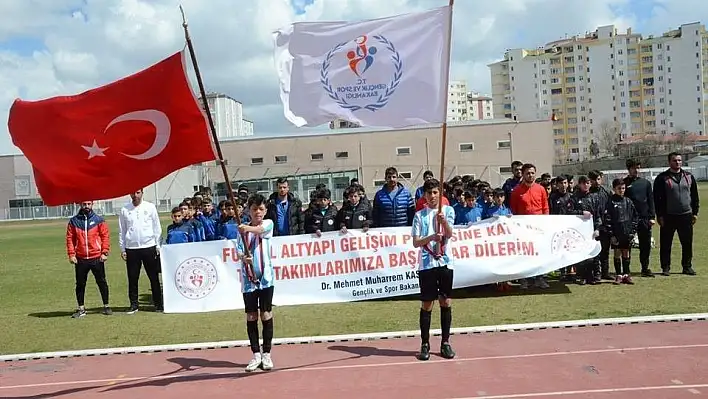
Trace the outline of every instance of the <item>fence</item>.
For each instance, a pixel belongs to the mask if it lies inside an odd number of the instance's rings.
[[[241,184],[245,184],[251,192],[257,192],[268,196],[277,190],[277,177],[288,176],[290,185],[290,191],[307,204],[311,193],[318,184],[324,184],[332,191],[332,200],[336,203],[341,203],[345,190],[353,178],[357,178],[364,187],[369,197],[373,197],[374,193],[385,183],[383,173],[387,165],[376,165],[358,169],[344,167],[337,171],[314,172],[269,168],[256,178],[244,178],[244,173],[230,172],[235,179],[232,183],[234,191]],[[190,174],[176,174],[167,179],[144,189],[144,199],[156,204],[160,213],[168,212],[186,197],[191,195],[195,177]],[[39,198],[10,201],[21,206],[9,208],[0,208],[0,221],[51,219],[66,219],[76,214],[78,210],[78,205],[70,205],[51,207],[44,206]],[[494,187],[500,187],[510,175],[502,172],[510,172],[509,166],[489,165],[451,165],[446,168],[445,178],[448,179],[456,175],[470,174],[479,179],[487,181]],[[433,165],[412,164],[408,165],[397,165],[400,174],[399,182],[413,192],[422,182],[423,172],[430,169],[437,175],[440,171]],[[105,216],[116,215],[120,209],[130,199],[125,198],[95,202],[94,209],[96,213]],[[225,183],[211,183],[215,203],[226,198]],[[249,175],[256,174],[252,167]]]

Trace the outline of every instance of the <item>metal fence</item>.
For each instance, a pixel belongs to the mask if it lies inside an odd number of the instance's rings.
[[[305,204],[309,203],[310,194],[319,183],[325,184],[331,191],[333,203],[341,204],[346,189],[352,177],[361,179],[360,171],[354,168],[335,172],[305,173],[300,172],[291,174],[284,171],[270,171],[265,177],[246,179],[235,177],[233,184],[246,184],[250,192],[257,192],[268,196],[277,189],[277,176],[289,176],[291,192]],[[78,212],[78,204],[50,207],[44,206],[39,198],[11,201],[21,201],[20,206],[9,208],[0,208],[0,221],[54,219],[68,219]],[[474,169],[474,177],[487,181],[494,187],[500,187],[511,174],[501,173],[506,166],[478,165],[452,165],[447,168],[445,176],[446,180]],[[181,184],[175,176],[167,186],[159,190],[151,188],[145,190],[145,200],[155,203],[160,213],[169,213],[172,207],[178,206],[184,197],[176,197],[175,192],[171,190],[175,184]],[[428,165],[415,164],[417,165],[397,165],[400,173],[399,182],[413,192],[421,184],[424,171],[429,169]],[[129,200],[126,198],[94,202],[94,210],[97,214],[106,216],[117,215],[121,207]],[[374,194],[385,182],[382,173],[386,166],[382,165],[379,172],[368,178],[373,179],[359,182],[365,186],[368,196],[372,198]],[[213,183],[214,203],[226,199],[224,183]],[[177,195],[191,195],[192,191],[181,189]],[[431,169],[437,174],[437,169]]]
[[[5,221],[34,220],[67,219],[77,214],[79,207],[78,203],[73,205],[55,206],[54,207],[42,206],[34,206],[10,208],[4,208],[0,209],[0,222]],[[97,214],[105,216],[117,215],[123,203],[115,203],[111,201],[96,201],[94,205],[94,210]],[[171,200],[167,200],[167,204],[163,200],[157,207],[159,213],[169,212],[172,208]]]

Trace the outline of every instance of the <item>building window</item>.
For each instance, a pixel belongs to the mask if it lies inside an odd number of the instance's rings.
[[[474,143],[460,143],[459,146],[459,151],[462,152],[466,152],[473,151],[474,149]]]
[[[335,158],[340,159],[345,159],[349,157],[348,152],[344,151],[340,152],[335,152]]]
[[[511,141],[509,140],[500,140],[502,141],[497,141],[497,148],[501,150],[503,149],[507,149],[511,148]]]
[[[509,166],[500,166],[498,169],[500,174],[512,174],[512,168]]]
[[[323,159],[323,153],[315,153],[311,154],[311,161],[322,161]]]
[[[282,156],[282,155],[280,156],[275,156],[275,164],[282,164],[287,163],[287,156]]]
[[[399,178],[410,179],[413,177],[412,172],[400,172],[399,174]]]
[[[263,163],[263,159],[262,157],[258,157],[256,158],[251,158],[251,165],[262,165]]]
[[[382,186],[387,183],[386,182],[385,179],[375,179],[373,182],[373,186],[376,187]]]
[[[397,147],[396,150],[396,154],[399,156],[404,156],[411,155],[411,148],[409,147]]]

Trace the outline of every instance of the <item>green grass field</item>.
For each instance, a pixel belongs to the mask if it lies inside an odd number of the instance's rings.
[[[125,265],[115,251],[107,263],[108,277],[114,316],[104,316],[97,313],[100,300],[93,278],[89,276],[86,299],[89,316],[76,320],[69,318],[75,307],[73,266],[66,260],[64,237],[66,222],[54,220],[0,223],[0,302],[2,306],[0,317],[0,354],[47,351],[246,339],[243,311],[180,315],[160,314],[145,310],[131,316],[123,314],[128,303]],[[683,313],[699,313],[708,311],[708,271],[706,267],[708,252],[700,243],[708,230],[708,222],[701,217],[696,226],[694,264],[697,276],[675,275],[650,279],[636,277],[634,286],[586,286],[568,285],[552,282],[549,290],[498,294],[492,290],[481,288],[460,291],[453,308],[454,327],[596,318]],[[275,309],[276,337],[310,336],[418,329],[418,303],[415,298],[400,298],[393,300],[341,304],[280,307]],[[141,293],[149,293],[148,279],[143,272],[140,282]],[[674,251],[673,272],[680,273],[678,246]],[[110,219],[114,248],[117,248],[116,220]],[[658,248],[652,253],[652,269],[658,271]],[[632,269],[638,270],[638,255],[635,250]],[[708,186],[700,186],[704,197],[708,194]],[[141,296],[141,301],[148,307],[149,297]],[[653,233],[658,243],[658,230]]]

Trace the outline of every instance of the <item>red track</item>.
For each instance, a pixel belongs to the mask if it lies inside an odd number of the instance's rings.
[[[694,398],[708,393],[708,322],[686,322],[631,325],[502,333],[452,337],[458,356],[454,361],[435,357],[425,363],[413,358],[419,342],[415,339],[283,346],[274,347],[273,356],[277,370],[247,374],[241,371],[251,356],[247,348],[77,358],[0,364],[0,398],[171,398],[231,398],[247,396],[271,399],[282,398],[403,398],[408,399],[576,397],[581,398],[632,398],[651,399]]]

